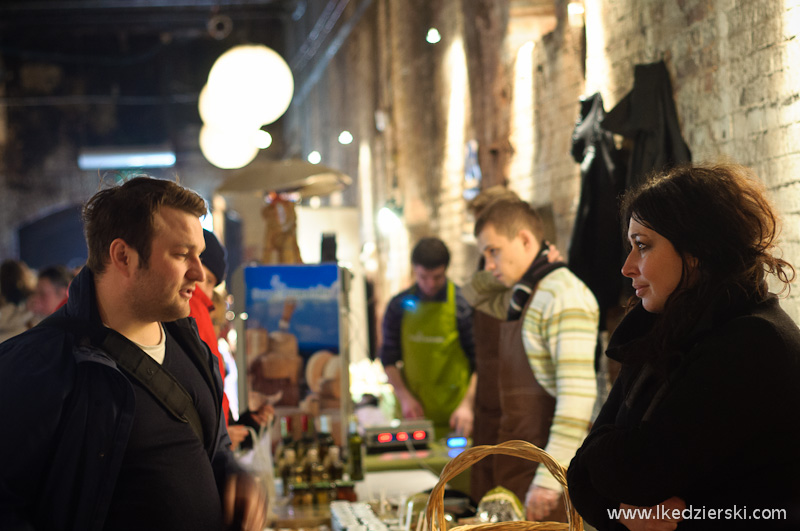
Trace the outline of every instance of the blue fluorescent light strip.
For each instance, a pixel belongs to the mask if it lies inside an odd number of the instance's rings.
[[[80,154],[78,158],[78,165],[82,170],[99,169],[136,168],[171,167],[175,165],[176,159],[174,152],[165,151],[163,152],[116,153],[100,154]]]

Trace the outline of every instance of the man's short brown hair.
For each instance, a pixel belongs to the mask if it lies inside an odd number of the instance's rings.
[[[521,200],[516,193],[502,185],[494,185],[483,190],[467,204],[467,210],[473,214],[477,219],[486,207],[495,201],[502,200],[514,201],[515,200]]]
[[[116,238],[121,238],[139,254],[141,267],[146,267],[150,257],[152,241],[155,233],[154,217],[161,207],[171,207],[201,217],[207,212],[204,200],[196,193],[173,182],[142,175],[133,178],[121,185],[104,189],[96,193],[84,206],[82,215],[88,250],[87,266],[97,275],[103,273],[110,258],[110,245]]]
[[[520,200],[498,200],[492,202],[482,211],[475,224],[474,234],[477,238],[487,225],[492,225],[497,232],[509,239],[515,238],[520,230],[526,229],[531,231],[538,241],[544,240],[544,230],[543,223],[539,215],[532,209],[528,203]]]

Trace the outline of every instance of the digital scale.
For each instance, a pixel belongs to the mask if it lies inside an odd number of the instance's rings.
[[[435,436],[432,421],[425,419],[416,419],[414,420],[394,420],[388,425],[365,427],[363,437],[367,452],[372,453],[407,450],[411,448],[416,449],[426,449]],[[468,439],[458,434],[450,434],[444,441],[448,449],[462,449],[468,446]]]
[[[435,436],[432,421],[425,419],[416,419],[414,420],[397,420],[387,425],[365,427],[363,437],[367,452],[371,453],[406,450],[410,447],[414,449],[426,449]]]

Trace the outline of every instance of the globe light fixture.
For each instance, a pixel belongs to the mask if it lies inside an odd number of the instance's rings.
[[[293,77],[289,66],[277,52],[263,45],[243,45],[232,48],[220,56],[210,70],[207,83],[199,94],[198,109],[204,124],[200,134],[200,147],[205,157],[214,165],[224,169],[240,168],[250,163],[260,149],[265,149],[273,143],[271,136],[260,128],[275,121],[285,113],[291,101],[294,89]]]
[[[201,129],[199,139],[201,151],[207,160],[214,165],[223,169],[234,169],[243,167],[250,163],[258,153],[259,149],[255,144],[253,131],[205,124]]]
[[[259,127],[273,122],[282,116],[288,108],[293,95],[294,85],[292,73],[288,65],[278,53],[263,45],[241,45],[233,48],[222,54],[213,65],[209,73],[207,85],[212,102],[236,110],[236,116],[229,118],[233,120],[245,120],[248,113],[252,122],[258,122]]]

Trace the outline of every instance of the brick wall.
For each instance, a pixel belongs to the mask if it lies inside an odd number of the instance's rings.
[[[671,76],[676,105],[683,135],[692,151],[694,162],[732,161],[752,167],[764,182],[785,222],[781,246],[789,262],[800,263],[800,158],[800,66],[800,43],[797,38],[800,27],[800,2],[779,0],[719,1],[690,0],[663,2],[656,0],[586,0],[587,61],[587,92],[601,91],[608,111],[631,89],[633,65],[664,59]],[[796,291],[783,305],[796,320],[800,320],[800,303]]]
[[[580,190],[579,166],[570,155],[572,131],[579,111],[579,100],[584,91],[582,56],[582,28],[570,27],[566,14],[566,2],[557,2],[557,25],[555,29],[538,40],[531,51],[531,78],[530,94],[515,92],[513,100],[531,101],[530,122],[517,128],[511,139],[514,152],[512,160],[509,187],[539,210],[549,228],[549,238],[565,253],[568,247]],[[522,61],[525,57],[518,54],[517,61]],[[516,112],[525,112],[523,108]]]

